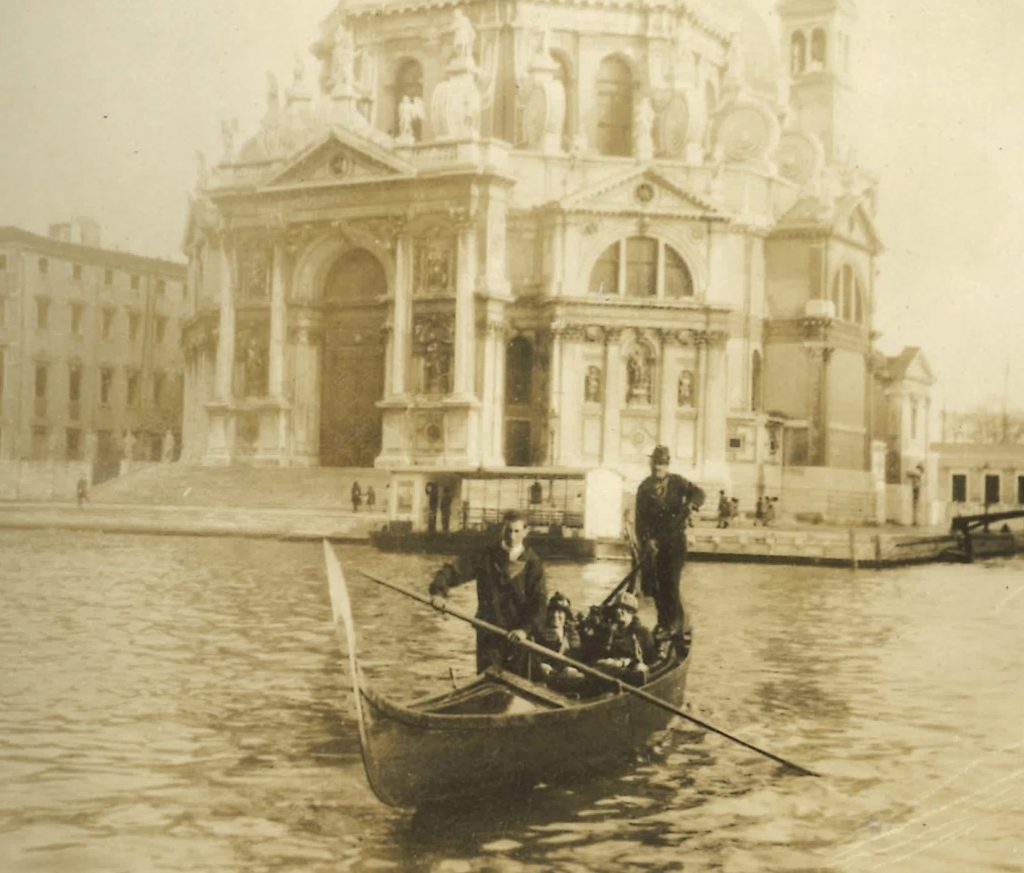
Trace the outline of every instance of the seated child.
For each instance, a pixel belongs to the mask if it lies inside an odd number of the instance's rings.
[[[641,685],[646,681],[649,667],[657,658],[655,642],[650,631],[642,625],[638,617],[639,604],[636,595],[624,591],[614,602],[607,620],[599,626],[589,639],[585,648],[585,659],[603,672],[636,685]]]
[[[537,636],[537,643],[555,652],[575,658],[579,656],[580,643],[569,599],[563,594],[556,592],[548,601],[546,623]],[[561,691],[573,691],[582,684],[584,677],[579,671],[558,661],[541,658],[537,664],[537,668],[544,680],[552,687]]]

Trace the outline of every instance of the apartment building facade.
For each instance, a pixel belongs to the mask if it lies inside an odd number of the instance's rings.
[[[49,237],[12,227],[0,227],[0,461],[91,461],[95,479],[113,475],[122,459],[157,460],[176,453],[180,430],[182,382],[180,327],[184,298],[185,272],[183,264],[102,248],[96,222],[83,219],[51,226]]]

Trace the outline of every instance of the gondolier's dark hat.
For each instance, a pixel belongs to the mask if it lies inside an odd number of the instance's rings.
[[[653,450],[650,457],[651,461],[656,464],[666,464],[670,463],[670,452],[667,446],[662,445],[658,445]]]

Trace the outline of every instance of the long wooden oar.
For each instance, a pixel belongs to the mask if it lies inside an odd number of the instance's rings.
[[[802,775],[817,776],[817,773],[771,753],[726,732],[641,689],[624,683],[619,679],[574,659],[527,640],[519,641],[512,640],[516,644],[547,659],[558,661],[588,675],[616,686],[623,691],[721,736],[787,767]],[[476,617],[445,606],[442,612],[453,616],[478,628],[506,638],[509,631]],[[429,598],[363,571],[359,573],[369,580],[435,609]]]

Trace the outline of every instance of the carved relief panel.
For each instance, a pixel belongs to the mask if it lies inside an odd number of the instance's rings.
[[[269,338],[266,325],[255,323],[245,323],[239,325],[236,332],[235,351],[234,394],[238,397],[257,397],[266,396],[268,389],[268,354]]]
[[[269,299],[271,274],[272,250],[268,244],[260,242],[248,242],[238,248],[238,295],[242,300],[260,301]]]
[[[414,262],[413,277],[414,295],[440,295],[453,293],[455,280],[455,239],[449,236],[418,240],[414,249]]]
[[[417,387],[418,393],[433,394],[448,394],[451,390],[451,383],[453,354],[454,320],[452,316],[444,315],[426,315],[415,317],[413,327],[413,350],[416,370],[419,376]]]

